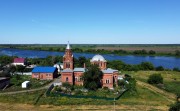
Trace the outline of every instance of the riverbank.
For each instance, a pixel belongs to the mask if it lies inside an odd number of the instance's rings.
[[[120,45],[114,44],[116,45],[110,44],[103,45],[93,44],[72,44],[72,48],[73,52],[79,53],[87,53],[102,54],[106,54],[125,55],[129,55],[148,56],[167,56],[180,57],[180,44],[147,44],[124,44]],[[7,45],[0,45],[0,48],[14,48],[27,50],[31,50],[48,51],[55,51],[64,52],[65,48],[65,44],[57,45],[59,44],[23,44],[11,45],[5,44]]]
[[[121,61],[127,64],[132,65],[137,65],[142,63],[143,62],[151,62],[154,66],[155,67],[162,66],[166,69],[180,68],[180,58],[175,57],[157,56],[141,56],[137,55],[135,56],[131,55],[127,55],[121,56],[113,54],[102,54],[103,57],[108,61],[117,61],[115,60]],[[57,51],[45,51],[33,50],[29,50],[9,48],[0,48],[0,54],[1,56],[5,55],[11,57],[16,57],[30,58],[28,59],[33,58],[36,60],[31,63],[41,62],[45,65],[49,65],[47,64],[51,62],[43,62],[44,60],[40,59],[43,58],[47,59],[46,61],[52,60],[51,59],[51,56],[53,61],[52,64],[53,66],[54,62],[62,62],[62,56],[64,55],[64,51],[61,52]],[[95,55],[97,54],[93,53],[89,53],[79,52],[80,53],[73,52],[74,59],[77,60],[81,57],[85,57],[86,59],[90,59]],[[6,57],[2,57],[2,60],[3,60],[1,63],[2,65],[3,61],[6,63],[8,63],[4,61]],[[9,60],[10,64],[12,61],[13,60]],[[81,67],[83,65],[81,65],[77,67]],[[99,54],[101,54],[100,52]],[[50,58],[48,58],[49,56]],[[55,57],[55,61],[54,59]],[[38,59],[35,59],[36,58]]]

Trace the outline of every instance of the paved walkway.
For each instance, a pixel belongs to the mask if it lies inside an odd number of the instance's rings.
[[[25,90],[20,91],[6,92],[0,93],[0,95],[4,95],[13,94],[17,94],[21,93],[32,92],[45,89],[48,89],[51,85],[55,83],[60,82],[60,78],[55,78],[53,81],[45,86],[38,88]]]

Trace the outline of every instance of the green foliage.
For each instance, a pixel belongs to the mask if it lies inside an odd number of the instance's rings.
[[[180,56],[180,51],[178,50],[176,50],[175,53],[176,56]]]
[[[0,62],[2,66],[6,65],[13,62],[13,58],[15,57],[9,56],[0,56]]]
[[[86,58],[84,57],[79,57],[78,59],[79,63],[79,67],[83,67],[84,63],[86,63]]]
[[[161,74],[153,74],[151,75],[150,75],[147,81],[149,84],[157,84],[161,83],[162,85],[163,81],[163,76],[162,78]]]
[[[18,72],[22,72],[22,75],[25,69],[25,66],[21,65],[18,65],[17,64],[16,69]]]
[[[82,77],[83,77],[84,83],[84,87],[91,90],[96,90],[101,87],[101,83],[100,82],[102,78],[103,73],[102,72],[97,65],[90,65],[92,66],[88,67],[88,69],[84,74]]]
[[[144,55],[148,54],[147,51],[143,49],[144,50],[135,50],[133,53],[133,54],[138,55]]]
[[[180,111],[180,102],[176,102],[176,103],[170,106],[169,111]]]
[[[174,70],[172,71],[176,71],[179,72],[180,70],[180,69],[176,67],[172,69]]]
[[[157,71],[164,71],[164,68],[161,66],[159,66],[154,69]]]
[[[65,93],[71,93],[72,89],[73,91],[73,86],[67,82],[63,82],[65,83],[62,83],[62,86],[66,88]]]
[[[118,86],[124,86],[126,84],[125,81],[126,80],[118,80]]]
[[[130,78],[130,81],[129,79],[128,83],[125,84],[126,90],[127,88],[130,93],[131,94],[136,94],[137,93],[136,86],[136,82],[135,78]]]
[[[154,70],[154,67],[152,63],[148,62],[142,62],[140,65],[140,66],[142,69],[143,70]]]
[[[157,54],[156,53],[156,52],[152,50],[151,49],[148,53],[151,55]]]

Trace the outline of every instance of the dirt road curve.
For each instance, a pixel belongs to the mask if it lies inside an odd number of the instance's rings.
[[[170,93],[166,91],[160,89],[154,86],[147,83],[143,82],[137,80],[137,84],[150,90],[156,93],[160,94],[169,101],[173,103],[174,103],[176,99],[176,95],[172,93]]]

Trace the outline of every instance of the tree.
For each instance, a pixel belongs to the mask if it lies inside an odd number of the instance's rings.
[[[12,64],[9,68],[10,72],[13,73],[16,71],[16,67],[13,65]]]
[[[140,65],[143,71],[144,70],[153,70],[154,68],[153,64],[149,62],[142,62]]]
[[[17,71],[21,72],[23,74],[25,67],[26,66],[21,65],[17,65],[16,67]]]
[[[84,81],[84,87],[90,90],[96,90],[101,87],[101,82],[103,73],[102,72],[97,65],[90,65],[92,66],[88,67],[88,69],[84,74],[82,77]]]
[[[71,89],[73,86],[67,82],[63,83],[62,86],[66,88],[66,91],[70,93],[71,91]]]
[[[164,68],[162,66],[158,66],[157,68],[156,66],[156,71],[164,71]]]
[[[176,67],[172,69],[174,70],[172,71],[180,71],[180,69]]]
[[[169,111],[180,111],[180,102],[176,102],[175,104],[171,105]]]
[[[79,67],[83,67],[84,63],[86,63],[86,58],[84,57],[80,57],[78,58],[79,62]]]
[[[151,49],[148,53],[151,55],[157,54],[156,53],[156,52],[152,50]]]
[[[175,53],[176,56],[180,56],[180,51],[178,50],[176,50]]]
[[[118,86],[124,86],[126,84],[125,81],[126,80],[118,80]]]
[[[162,78],[161,74],[153,74],[151,75],[150,75],[147,81],[149,84],[156,84],[163,83],[163,76]]]

